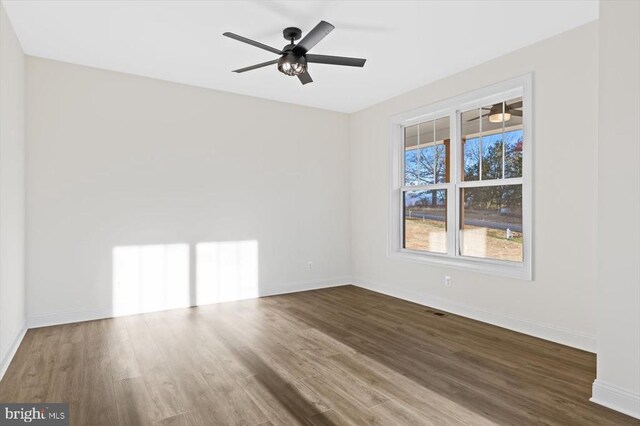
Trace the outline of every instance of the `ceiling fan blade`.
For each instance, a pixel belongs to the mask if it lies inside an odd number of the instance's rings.
[[[320,21],[320,23],[315,26],[293,49],[295,53],[300,54],[305,54],[331,32],[335,27],[331,24],[325,21]]]
[[[224,32],[223,35],[241,42],[249,44],[262,49],[279,55],[282,54],[282,51],[259,42],[246,38],[230,32]]]
[[[279,61],[277,60],[271,60],[273,61],[269,61],[254,65],[231,71],[237,73],[241,73],[252,70],[275,64]]]
[[[477,120],[481,118],[481,117],[485,117],[491,114],[487,113],[487,114],[467,120],[467,122],[469,122]]]
[[[508,108],[513,109],[521,108],[523,105],[522,101],[520,101],[512,104],[508,105]]]
[[[363,67],[366,61],[366,59],[347,57],[325,55],[307,54],[306,56],[307,62],[314,63],[328,64],[337,65],[359,67]]]
[[[523,112],[522,111],[510,109],[509,112],[511,115],[521,117],[523,116]]]
[[[300,81],[303,85],[313,82],[313,81],[308,72],[306,72],[302,74],[297,75]]]

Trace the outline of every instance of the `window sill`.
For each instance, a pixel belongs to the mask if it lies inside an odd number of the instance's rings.
[[[532,274],[531,269],[524,263],[465,257],[462,256],[454,258],[447,255],[443,255],[432,253],[428,254],[411,250],[402,249],[389,252],[388,257],[392,259],[400,260],[443,267],[449,267],[466,271],[499,276],[514,278],[526,281],[532,281]]]

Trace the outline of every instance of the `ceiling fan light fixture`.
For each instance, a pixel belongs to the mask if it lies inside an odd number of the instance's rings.
[[[297,76],[303,74],[307,71],[307,62],[304,56],[298,56],[291,53],[286,53],[279,59],[277,67],[279,71],[286,75],[291,76]]]
[[[511,112],[510,114],[509,109],[505,104],[503,112],[503,103],[499,103],[492,106],[491,110],[490,110],[488,118],[491,123],[499,123],[509,121],[511,118]]]
[[[504,121],[509,121],[511,118],[511,114],[507,112],[503,114],[502,112],[494,114],[489,115],[489,121],[493,123],[500,123]]]

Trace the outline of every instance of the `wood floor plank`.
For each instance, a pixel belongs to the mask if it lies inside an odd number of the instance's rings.
[[[41,329],[35,331],[36,336],[30,349],[30,353],[26,361],[26,370],[21,377],[20,382],[15,398],[16,401],[22,401],[45,402],[47,392],[52,381],[54,372],[54,367],[60,356],[58,349],[63,327],[59,326],[54,326]]]
[[[190,413],[183,413],[170,417],[164,418],[154,423],[154,426],[193,426],[193,421],[190,417]]]
[[[86,367],[83,372],[83,383],[81,390],[83,397],[78,409],[80,413],[72,412],[73,418],[79,418],[78,422],[72,424],[101,426],[114,425],[118,423],[118,414],[115,389],[112,375],[107,365],[92,364]]]
[[[111,321],[105,320],[85,322],[85,335],[83,353],[84,365],[82,371],[82,381],[80,392],[82,396],[79,413],[71,413],[79,419],[75,424],[100,426],[118,424],[118,416],[116,398],[111,364],[110,353],[106,336],[106,329]]]
[[[348,420],[339,415],[338,413],[333,410],[329,410],[324,412],[312,416],[307,419],[308,423],[314,426],[339,426],[352,424]]]
[[[420,425],[430,425],[439,426],[447,424],[439,418],[426,416],[402,402],[393,400],[390,400],[373,407],[369,409],[373,416],[373,421],[371,424],[383,425],[396,424],[417,426]]]
[[[132,316],[124,319],[130,340],[136,359],[136,363],[143,379],[151,400],[160,414],[160,418],[167,418],[176,416],[186,411],[179,402],[177,396],[177,389],[169,371],[167,364],[150,332],[144,319],[140,316]]]
[[[274,425],[306,424],[308,418],[329,409],[328,405],[310,389],[299,383],[289,383],[282,380],[278,375],[267,372],[244,379],[242,383],[243,388],[247,391]]]
[[[26,375],[33,358],[31,349],[36,339],[37,331],[33,329],[27,331],[11,362],[6,371],[1,383],[0,390],[0,401],[9,402],[19,402],[14,399],[18,397],[19,389],[25,385]]]
[[[129,379],[117,380],[115,386],[119,424],[123,426],[146,425],[155,423],[163,418],[162,413],[153,402],[142,377],[138,377]]]
[[[78,343],[74,343],[66,342],[59,346],[59,356],[56,363],[52,367],[53,371],[45,399],[46,402],[59,403],[69,403],[70,421],[75,424],[80,420],[79,416],[83,399],[81,394],[83,374],[83,355],[82,346]]]
[[[403,401],[408,405],[428,418],[435,420],[440,424],[445,425],[462,424],[482,426],[494,424],[465,407],[458,404],[438,393],[424,388],[406,376],[398,374],[384,365],[362,355],[357,354],[353,355],[338,354],[330,358],[340,366],[342,370],[361,379],[372,388],[392,399]]]
[[[140,377],[142,374],[139,367],[133,346],[129,337],[124,318],[113,319],[108,330],[109,348],[111,354],[112,366],[112,373],[115,381]]]
[[[411,424],[460,425],[640,425],[640,421],[589,402],[595,367],[595,355],[447,313],[440,315],[433,309],[351,286],[346,286],[271,297],[29,330],[0,384],[0,402],[69,402],[72,424],[97,426],[108,425],[280,425],[303,424],[326,425],[407,425]]]
[[[218,399],[224,402],[223,408],[231,422],[227,424],[249,425],[262,424],[268,421],[268,418],[264,411],[260,409],[256,403],[240,384],[236,382],[227,375],[223,374],[216,375],[212,374],[204,374],[204,378],[208,385],[212,388]]]
[[[341,423],[355,425],[361,425],[380,424],[378,416],[371,411],[370,407],[366,407],[360,403],[343,389],[334,387],[332,381],[322,376],[317,376],[305,379],[304,384],[318,394],[324,399],[330,402],[332,409],[341,420]]]
[[[207,424],[205,419],[210,418],[221,424],[234,425],[252,425],[266,422],[268,419],[251,398],[235,380],[232,374],[224,368],[225,364],[218,362],[220,354],[211,352],[210,345],[214,344],[214,348],[222,348],[221,344],[216,343],[216,337],[192,322],[180,323],[166,321],[164,329],[156,329],[156,333],[162,332],[165,337],[171,339],[172,343],[165,345],[165,355],[176,382],[176,388],[175,393],[185,409],[191,413],[185,417],[193,423]],[[198,339],[202,343],[187,352],[183,351],[194,339]]]
[[[389,398],[369,385],[359,376],[354,375],[343,369],[337,364],[333,364],[328,360],[323,364],[322,373],[311,378],[311,382],[324,381],[330,382],[334,388],[348,395],[353,399],[365,407],[371,407],[380,404],[389,400]],[[303,382],[308,383],[304,379]]]

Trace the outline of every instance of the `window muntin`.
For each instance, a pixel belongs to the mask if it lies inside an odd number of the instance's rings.
[[[472,94],[403,114],[393,118],[391,122],[399,124],[403,143],[399,160],[402,172],[397,187],[400,197],[394,197],[400,221],[397,250],[403,257],[426,260],[526,278],[531,278],[531,259],[530,184],[523,181],[530,171],[529,126],[525,110],[530,104],[530,75],[495,85],[502,88],[491,93],[489,88],[476,91],[484,101],[475,101]],[[446,126],[438,126],[438,120],[446,121]],[[404,139],[405,134],[410,134],[413,139]],[[434,160],[444,157],[444,161],[438,163]],[[428,145],[431,150],[422,151]],[[436,170],[438,164],[445,166]]]

